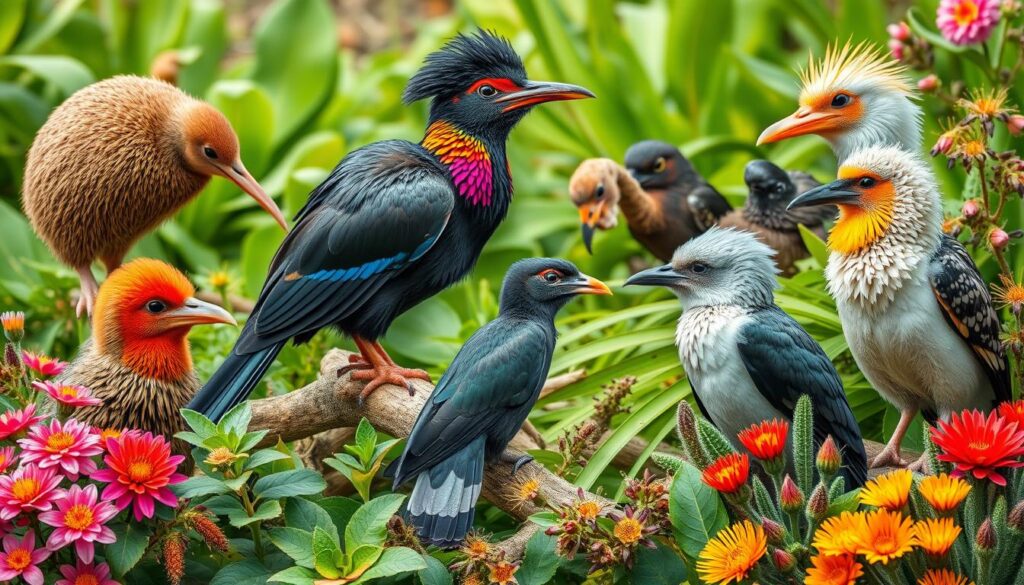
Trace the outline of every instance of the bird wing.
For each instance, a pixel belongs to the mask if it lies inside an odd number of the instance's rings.
[[[857,470],[857,475],[866,474],[866,457],[858,425],[848,404],[840,376],[820,345],[794,320],[776,306],[755,312],[739,332],[738,350],[746,369],[759,391],[775,409],[792,417],[797,401],[802,394],[807,394],[812,401],[815,419],[813,432],[816,444],[821,444],[830,434],[843,450],[848,470]],[[863,483],[865,477],[858,477],[858,485]]]
[[[519,429],[543,386],[550,364],[554,341],[539,325],[528,323],[509,328],[493,322],[479,330],[466,342],[434,389],[416,420],[395,474],[395,485],[443,461],[482,435],[511,437]]]
[[[994,308],[987,286],[966,249],[954,238],[944,235],[932,260],[930,278],[933,291],[948,325],[968,344],[990,381],[997,402],[1012,400],[1008,360],[1000,341],[1000,320]]]
[[[733,209],[723,196],[709,184],[704,183],[698,186],[687,195],[687,202],[691,209],[695,221],[700,230],[705,231],[716,224],[720,218]]]
[[[448,223],[455,197],[449,178],[443,168],[415,145],[400,141],[388,141],[369,145],[347,156],[311,195],[306,205],[297,216],[298,223],[285,239],[271,264],[268,277],[238,347],[239,352],[248,353],[338,321],[360,308],[362,302],[403,269],[421,258],[435,243]]]

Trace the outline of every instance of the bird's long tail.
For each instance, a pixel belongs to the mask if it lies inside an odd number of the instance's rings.
[[[476,502],[480,494],[484,463],[484,437],[480,437],[463,449],[443,462],[419,475],[408,503],[407,513],[410,523],[415,527],[420,538],[426,542],[445,548],[458,547],[472,526]]]
[[[273,362],[284,344],[283,342],[262,349],[250,354],[240,355],[231,352],[225,361],[193,398],[186,407],[199,412],[215,422],[219,421],[229,410],[247,398]]]
[[[840,471],[840,475],[845,478],[845,490],[850,490],[863,487],[867,480],[867,457],[862,440],[854,444],[840,444],[839,447],[842,453],[843,461],[843,465]]]

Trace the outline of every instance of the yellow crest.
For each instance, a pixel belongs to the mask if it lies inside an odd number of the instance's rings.
[[[910,97],[916,97],[906,68],[872,43],[865,41],[855,45],[848,42],[841,48],[837,44],[827,47],[824,58],[817,60],[811,54],[808,66],[800,71],[800,76],[802,85],[801,96],[816,95],[846,87],[855,82],[871,81],[877,84]]]

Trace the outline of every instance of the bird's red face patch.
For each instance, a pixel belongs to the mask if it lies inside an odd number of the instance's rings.
[[[547,282],[553,282],[560,279],[564,278],[564,274],[560,271],[556,269],[546,269],[536,274],[538,277]]]
[[[485,86],[489,86],[498,91],[506,93],[517,91],[523,88],[508,78],[484,78],[475,82],[466,90],[465,94],[471,94],[476,92]]]

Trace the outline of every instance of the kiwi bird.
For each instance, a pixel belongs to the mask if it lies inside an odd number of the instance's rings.
[[[872,461],[873,466],[904,464],[900,458],[900,443],[917,411],[930,423],[962,409],[988,409],[1011,398],[1008,360],[1000,341],[1000,322],[987,287],[969,254],[957,240],[942,233],[942,204],[931,169],[921,156],[896,146],[876,146],[853,152],[839,169],[837,181],[805,192],[790,203],[791,208],[832,203],[840,208],[839,217],[829,235],[830,258],[825,272],[829,290],[835,301],[851,353],[871,385],[900,411],[900,421],[885,449]],[[924,465],[924,456],[914,466]]]
[[[170,84],[150,78],[120,75],[82,88],[57,107],[36,135],[26,161],[22,205],[34,229],[59,260],[74,268],[80,277],[81,294],[77,309],[79,315],[92,309],[98,286],[90,265],[100,259],[109,273],[118,267],[134,242],[168,218],[200,192],[214,174],[230,179],[260,204],[285,230],[288,226],[278,207],[248,172],[239,157],[239,141],[226,117],[207,103],[192,98]]]
[[[157,260],[141,258],[127,263],[111,273],[100,288],[92,318],[93,335],[61,377],[60,382],[85,386],[104,403],[100,405],[76,409],[75,417],[101,429],[140,429],[164,435],[178,454],[188,454],[188,445],[172,437],[184,427],[179,411],[192,397],[199,387],[199,380],[194,376],[187,334],[194,325],[215,323],[236,324],[232,316],[222,308],[196,299],[194,288],[183,274],[168,264]]]
[[[839,374],[819,344],[794,320],[775,304],[772,291],[777,287],[774,251],[750,232],[729,228],[715,227],[680,247],[669,264],[637,273],[626,281],[626,285],[665,286],[677,294],[684,309],[676,330],[679,355],[698,406],[704,416],[733,441],[738,450],[743,448],[736,438],[740,430],[770,418],[792,420],[796,402],[805,393],[813,400],[815,442],[820,445],[831,435],[843,453],[845,486],[860,487],[866,479],[867,461],[859,427],[847,401]]]
[[[810,254],[799,231],[798,225],[803,225],[823,239],[826,237],[825,222],[834,219],[836,211],[834,207],[805,208],[788,211],[787,206],[796,195],[821,184],[809,174],[797,171],[787,172],[767,160],[756,160],[748,163],[744,171],[744,180],[748,189],[748,196],[744,208],[732,210],[719,220],[718,225],[724,227],[734,227],[755,233],[760,240],[776,251],[774,260],[784,276],[790,276],[796,272],[796,261],[807,258]]]
[[[609,229],[617,225],[617,212],[620,207],[633,237],[660,260],[668,261],[677,247],[715,224],[719,218],[731,210],[731,206],[696,170],[677,148],[667,143],[651,140],[636,143],[625,152],[625,169],[609,159],[587,159],[574,172],[569,185],[570,197],[579,210],[584,243],[590,252],[595,229]]]
[[[349,153],[310,197],[296,218],[296,226],[279,248],[250,319],[226,360],[190,405],[215,420],[248,396],[287,341],[303,342],[330,324],[353,337],[361,356],[346,368],[354,379],[367,382],[362,397],[386,382],[411,389],[407,377],[429,378],[425,372],[398,367],[377,342],[397,316],[464,277],[477,261],[483,247],[507,213],[512,194],[512,183],[504,145],[511,130],[533,106],[546,102],[593,97],[588,90],[570,84],[528,81],[522,61],[505,39],[485,31],[471,36],[458,35],[440,50],[428,56],[425,66],[410,80],[403,97],[407,103],[432,98],[426,134],[419,144],[398,140],[376,142]]]
[[[480,492],[485,461],[499,457],[513,463],[516,471],[533,458],[504,451],[539,397],[550,367],[556,339],[555,314],[570,300],[578,294],[612,294],[606,284],[580,273],[572,263],[561,259],[533,258],[513,263],[504,278],[498,317],[475,332],[466,342],[436,386],[417,418],[402,454],[384,473],[394,477],[394,489],[413,478],[417,479],[409,500],[407,514],[420,537],[428,543],[446,547],[457,545],[472,526],[475,505]]]

